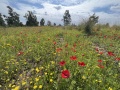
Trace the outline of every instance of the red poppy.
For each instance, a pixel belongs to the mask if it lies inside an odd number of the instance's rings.
[[[68,47],[68,44],[66,44],[65,47]]]
[[[20,51],[17,55],[18,56],[22,55],[24,52]]]
[[[115,59],[116,61],[120,61],[120,57]]]
[[[61,66],[64,66],[65,65],[65,61],[63,61],[59,62],[60,67]]]
[[[103,68],[104,68],[104,66],[100,64],[98,64],[98,67]]]
[[[100,50],[96,47],[95,49],[97,53],[99,51]]]
[[[99,63],[103,62],[101,61],[103,60],[98,60]]]
[[[70,59],[72,60],[76,60],[78,58],[75,56],[71,56]]]
[[[99,51],[99,54],[102,55],[103,53],[103,51]]]
[[[57,47],[56,52],[58,52],[62,51],[62,48],[58,48]]]
[[[84,67],[86,64],[83,62],[78,62],[78,65],[82,67]]]
[[[108,51],[108,55],[111,56],[115,56],[113,52]]]
[[[53,42],[54,45],[56,45],[56,42]]]
[[[73,52],[76,52],[75,48],[71,48]]]
[[[61,77],[64,78],[69,78],[70,76],[70,72],[67,70],[63,70],[61,73]]]

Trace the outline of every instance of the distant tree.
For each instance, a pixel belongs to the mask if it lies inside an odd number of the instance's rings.
[[[60,23],[58,26],[62,26]]]
[[[45,22],[44,18],[42,18],[40,22],[40,26],[44,26]]]
[[[24,26],[22,22],[20,22],[20,26]]]
[[[36,14],[35,16],[32,11],[28,11],[28,13],[26,13],[24,17],[25,17],[27,21],[26,22],[26,26],[38,26],[39,22],[37,20]]]
[[[56,26],[56,23],[54,23],[54,26]]]
[[[4,16],[8,26],[19,26],[20,25],[19,14],[18,14],[15,12],[13,10],[10,6],[7,6],[8,10],[8,12],[9,16],[3,15]]]
[[[1,12],[0,14],[0,26],[5,26],[5,22],[3,18]]]
[[[69,10],[66,10],[63,17],[64,24],[65,26],[70,24],[71,22],[71,15],[69,14]]]
[[[110,26],[109,23],[106,23],[105,26],[108,27]]]
[[[48,20],[47,25],[50,26],[52,25],[50,20],[49,22]]]

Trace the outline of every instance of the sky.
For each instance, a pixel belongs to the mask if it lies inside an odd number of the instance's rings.
[[[43,17],[45,19],[45,23],[47,23],[48,20],[52,22],[52,23],[61,24],[63,25],[63,20],[62,22],[63,16],[66,10],[69,10],[70,16],[71,14],[72,23],[76,24],[77,25],[87,20],[89,16],[94,14],[94,12],[96,16],[99,16],[99,22],[97,22],[103,24],[110,23],[108,24],[113,25],[115,24],[120,25],[120,0],[0,0],[0,13],[2,13],[2,15],[8,15],[8,11],[7,6],[11,6],[15,12],[17,12],[20,16],[20,21],[24,24],[26,23],[26,19],[22,16],[25,16],[25,13],[27,13],[27,11],[32,11],[37,17],[37,19],[40,23],[40,21]]]

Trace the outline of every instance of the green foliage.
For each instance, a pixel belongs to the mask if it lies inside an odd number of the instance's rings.
[[[70,25],[71,21],[71,15],[69,14],[69,10],[66,10],[63,17],[64,25],[64,26],[69,25]]]
[[[40,22],[40,26],[44,26],[45,22],[44,18],[42,18]]]
[[[4,15],[6,22],[7,20],[7,25],[10,26],[20,26],[19,14],[18,14],[15,12],[13,10],[10,6],[7,6],[8,10],[8,12],[9,16]]]
[[[84,31],[87,35],[91,35],[92,33],[93,28],[98,21],[98,17],[99,18],[97,15],[96,17],[94,13],[92,16],[90,16],[88,20],[83,22],[78,26],[78,30],[84,30]]]
[[[25,17],[27,21],[26,22],[26,26],[38,26],[39,22],[37,20],[36,14],[35,16],[32,11],[28,11],[28,13],[26,13],[24,17]]]
[[[90,35],[91,33],[92,35],[92,30],[94,25],[97,23],[98,23],[98,18],[100,17],[96,16],[95,15],[94,13],[93,15],[89,17],[89,19],[86,23],[85,29],[84,29],[86,34]]]
[[[5,22],[3,18],[1,12],[0,14],[0,26],[5,26]]]

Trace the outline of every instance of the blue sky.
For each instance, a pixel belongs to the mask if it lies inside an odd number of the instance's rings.
[[[8,9],[5,7],[9,5],[10,6],[19,14],[20,14],[20,20],[25,24],[26,21],[24,17],[23,17],[28,10],[33,11],[36,16],[37,16],[39,22],[42,19],[40,18],[44,18],[47,24],[48,19],[49,20],[53,23],[59,24],[63,24],[63,22],[62,20],[65,10],[69,10],[72,19],[72,23],[78,24],[84,21],[82,19],[87,20],[88,17],[94,13],[96,13],[97,16],[99,16],[99,23],[104,23],[102,24],[109,23],[112,25],[115,24],[120,24],[120,0],[0,0],[0,4],[1,8],[0,9],[0,13],[7,15],[8,13]]]

